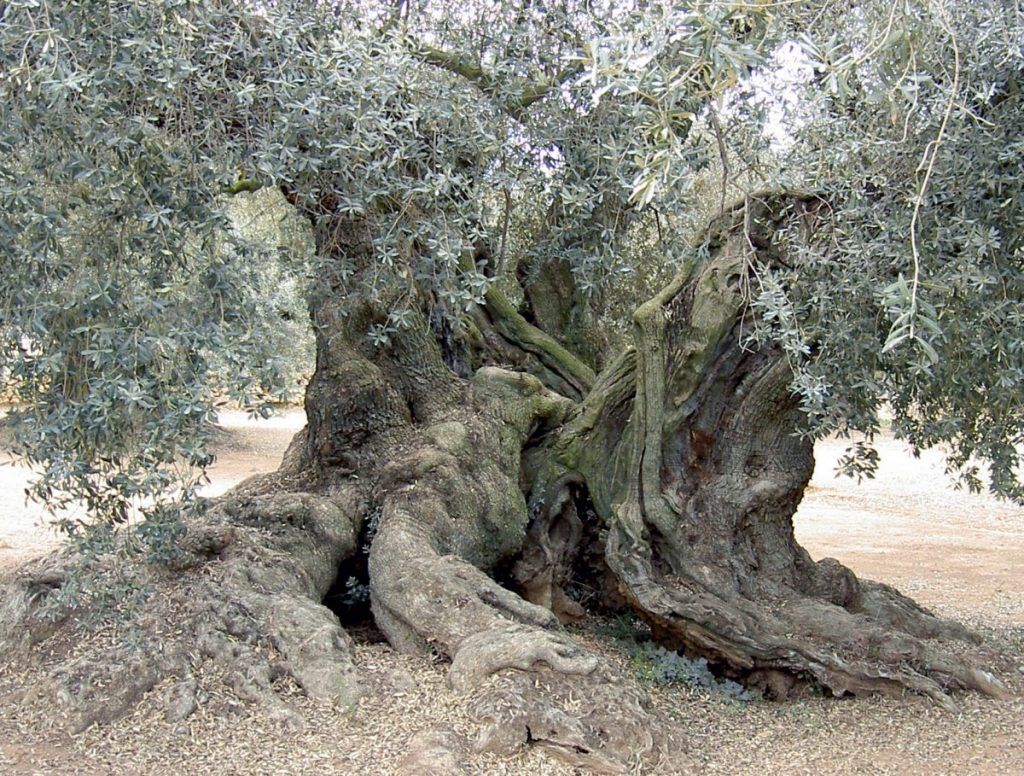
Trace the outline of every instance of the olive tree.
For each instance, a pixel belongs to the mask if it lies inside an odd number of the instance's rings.
[[[812,473],[815,436],[857,432],[844,468],[870,476],[881,405],[892,406],[894,431],[917,447],[948,443],[951,469],[967,484],[1019,499],[1022,255],[1021,12],[1009,4],[913,0],[815,3],[421,2],[119,2],[10,0],[0,11],[0,167],[5,373],[23,401],[14,411],[19,449],[44,469],[35,494],[58,506],[84,499],[90,512],[75,550],[26,567],[7,588],[7,640],[27,647],[78,626],[55,601],[86,572],[126,563],[140,589],[132,644],[50,663],[62,697],[84,725],[123,713],[158,682],[178,681],[175,698],[195,696],[198,672],[216,670],[240,697],[273,704],[284,676],[313,696],[353,705],[362,691],[349,637],[323,599],[341,581],[366,582],[374,621],[396,650],[446,656],[454,689],[471,693],[498,749],[538,740],[611,768],[637,752],[656,760],[668,746],[642,692],[561,629],[590,610],[633,612],[664,647],[707,659],[715,671],[780,699],[810,686],[835,695],[918,692],[946,705],[957,688],[1001,695],[1003,686],[962,648],[979,637],[830,559],[815,562],[795,540],[791,520]],[[248,480],[215,504],[196,498],[216,391],[257,403],[280,390],[280,341],[264,256],[292,241],[311,245],[280,265],[304,288],[317,351],[305,398],[306,422],[275,473]],[[237,228],[231,204],[256,192],[287,214],[287,239]],[[86,612],[99,605],[88,589],[64,602]]]

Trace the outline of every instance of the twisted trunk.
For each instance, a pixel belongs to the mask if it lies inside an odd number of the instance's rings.
[[[276,474],[248,482],[214,506],[201,524],[191,525],[176,566],[146,569],[149,583],[161,591],[137,612],[142,643],[75,658],[51,658],[59,693],[84,725],[125,712],[145,691],[173,675],[178,689],[165,699],[170,713],[188,713],[197,704],[197,674],[213,663],[240,696],[276,704],[275,683],[288,676],[310,694],[353,705],[360,691],[345,632],[321,601],[354,557],[366,551],[372,616],[393,647],[405,652],[439,652],[451,660],[450,681],[491,725],[478,745],[501,750],[530,741],[591,770],[617,771],[638,755],[650,760],[673,756],[674,743],[638,687],[567,636],[559,624],[586,614],[564,589],[581,568],[599,583],[605,607],[630,608],[647,621],[659,643],[708,658],[719,671],[781,697],[809,681],[836,693],[918,691],[948,705],[947,690],[965,687],[999,695],[999,683],[945,647],[945,640],[975,638],[960,626],[938,620],[889,587],[859,580],[833,559],[815,563],[794,540],[791,519],[814,467],[810,442],[793,434],[800,417],[780,354],[743,346],[750,322],[741,291],[755,262],[773,261],[773,234],[779,223],[815,206],[813,202],[775,199],[729,212],[673,283],[635,313],[635,341],[596,377],[557,341],[518,315],[495,291],[474,315],[476,365],[470,380],[450,370],[423,308],[387,347],[371,346],[365,331],[388,314],[390,299],[343,301],[341,291],[326,284],[312,304],[318,362],[306,396],[307,423]],[[52,563],[24,570],[8,589],[7,602],[18,607],[5,639],[38,642],[70,630],[72,620],[50,627],[38,614],[47,592],[65,579]],[[338,221],[318,235],[322,255],[369,267],[369,249],[361,225]],[[512,352],[520,353],[519,372],[496,367]]]
[[[789,390],[790,372],[782,355],[771,349],[749,350],[742,339],[754,324],[743,308],[741,287],[754,263],[772,262],[772,235],[782,219],[797,217],[815,202],[769,201],[749,204],[728,217],[709,246],[708,259],[685,267],[670,286],[635,313],[635,346],[606,374],[565,427],[555,447],[557,464],[549,478],[576,471],[589,486],[595,508],[608,528],[604,558],[628,604],[649,623],[659,642],[707,658],[723,673],[781,698],[809,681],[836,694],[916,690],[948,706],[947,690],[969,688],[995,695],[1003,693],[999,682],[944,646],[942,640],[978,641],[966,628],[936,618],[890,587],[860,580],[833,558],[815,563],[794,539],[792,518],[813,471],[812,443],[798,435],[799,407]]]

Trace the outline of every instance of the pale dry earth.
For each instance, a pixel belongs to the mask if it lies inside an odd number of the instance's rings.
[[[994,701],[974,695],[957,695],[958,714],[950,714],[919,698],[742,703],[679,688],[651,688],[658,706],[676,721],[692,757],[663,771],[723,774],[1024,774],[1024,510],[984,496],[954,491],[943,474],[941,454],[931,451],[916,460],[899,441],[882,439],[879,477],[860,484],[832,476],[843,442],[830,440],[819,443],[817,472],[796,520],[797,535],[815,558],[833,555],[861,575],[893,584],[939,614],[966,621],[1013,658],[1005,673],[1018,696],[1012,701]],[[39,672],[23,664],[0,667],[0,774],[393,774],[583,774],[532,748],[511,759],[471,753],[479,727],[445,683],[445,666],[393,653],[385,644],[368,642],[358,646],[357,659],[373,690],[352,717],[294,695],[291,714],[259,714],[226,695],[213,697],[184,723],[169,722],[144,703],[135,715],[114,726],[73,736],[63,733],[59,711],[31,700]],[[302,413],[254,422],[239,413],[227,413],[208,493],[212,496],[251,474],[275,468],[292,433],[302,424]],[[27,470],[0,465],[0,575],[55,544],[55,538],[40,524],[41,512],[23,499]],[[581,634],[588,644],[630,667],[629,656],[608,641]]]

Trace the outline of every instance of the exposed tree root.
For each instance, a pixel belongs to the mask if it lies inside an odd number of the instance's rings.
[[[472,693],[478,714],[491,723],[479,747],[505,751],[528,742],[540,743],[589,768],[621,773],[630,757],[654,758],[663,753],[651,735],[657,727],[641,692],[558,630],[558,620],[550,609],[531,603],[498,584],[485,572],[520,551],[527,531],[527,509],[517,483],[509,479],[525,436],[535,429],[537,418],[559,417],[565,405],[551,398],[536,379],[490,369],[477,377],[475,399],[487,415],[487,407],[508,407],[511,396],[517,396],[520,412],[499,414],[500,428],[484,420],[445,423],[440,429],[424,429],[433,444],[416,446],[410,458],[396,464],[369,559],[373,615],[393,646],[404,651],[434,650],[451,658],[450,685],[459,692]],[[473,457],[454,455],[460,445],[472,442]]]
[[[962,636],[962,629],[921,612],[919,631],[936,634],[934,638],[915,636],[854,610],[778,588],[773,598],[772,610],[741,598],[726,600],[690,581],[677,578],[659,579],[638,563],[632,568],[612,562],[632,607],[650,624],[657,639],[666,645],[706,657],[728,675],[764,689],[771,698],[784,699],[807,679],[837,695],[877,693],[896,697],[907,690],[922,694],[951,711],[956,710],[947,693],[957,689],[973,689],[997,698],[1006,698],[1006,691],[998,679],[954,651],[966,647],[942,639]]]
[[[284,493],[235,497],[215,507],[202,525],[193,526],[182,543],[183,554],[169,567],[146,567],[132,583],[149,587],[153,594],[130,613],[130,622],[100,646],[92,635],[92,648],[79,655],[73,647],[51,667],[56,693],[77,729],[123,716],[153,687],[171,677],[178,677],[177,688],[162,700],[169,718],[182,718],[193,712],[198,702],[196,672],[216,669],[239,698],[280,707],[273,688],[283,677],[295,681],[308,695],[351,708],[362,693],[350,655],[351,640],[320,601],[333,580],[339,563],[354,552],[362,510],[357,492],[339,492],[330,498],[301,493]],[[19,600],[20,618],[9,625],[20,629],[20,647],[27,647],[62,630],[64,637],[78,637],[73,626],[77,611],[65,612],[53,623],[45,599],[77,572],[71,557],[64,568],[54,568],[52,559],[25,567],[3,593],[9,607]]]
[[[594,773],[626,773],[629,764],[665,762],[684,764],[676,743],[672,741],[651,709],[649,700],[636,684],[614,671],[606,662],[584,650],[569,637],[513,624],[499,630],[481,633],[467,641],[453,661],[450,677],[454,688],[471,694],[474,712],[488,724],[477,743],[477,749],[509,753],[528,743],[540,746],[559,759]]]
[[[641,691],[558,629],[558,621],[550,610],[525,601],[461,559],[437,554],[410,519],[395,512],[381,529],[370,556],[375,619],[395,648],[408,651],[435,650],[452,658],[448,681],[455,691],[471,694],[476,715],[489,724],[477,747],[507,753],[526,743],[542,744],[555,755],[596,772],[621,773],[630,759],[664,756],[664,739],[655,740],[656,722]],[[417,515],[429,514],[430,506],[417,499]]]

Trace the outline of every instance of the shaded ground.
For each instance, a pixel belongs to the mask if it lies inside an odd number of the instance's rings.
[[[445,666],[395,654],[383,643],[363,643],[356,660],[376,689],[351,718],[295,695],[295,715],[258,716],[228,696],[214,697],[185,723],[171,723],[144,708],[118,726],[68,737],[53,710],[33,701],[31,690],[39,680],[31,666],[0,666],[0,773],[387,774],[448,773],[521,774],[574,773],[534,749],[511,761],[470,754],[478,727],[444,683]],[[860,484],[831,476],[843,445],[829,440],[817,446],[818,470],[796,521],[798,537],[815,557],[835,556],[859,575],[891,583],[940,614],[968,622],[1017,658],[1019,692],[1024,674],[1024,512],[986,497],[952,491],[942,475],[941,455],[930,453],[915,460],[899,442],[882,440],[879,478]],[[957,696],[958,715],[949,714],[919,698],[836,700],[812,699],[788,703],[741,703],[683,688],[651,688],[657,702],[689,740],[693,763],[679,763],[679,770],[720,774],[923,773],[932,774],[1024,774],[1024,699],[999,703],[971,695]],[[303,420],[300,413],[253,424],[240,414],[228,414],[208,494],[218,494],[249,474],[275,468],[286,443]],[[39,512],[23,503],[24,470],[2,465],[0,475],[0,574],[54,542],[38,522]],[[640,667],[626,644],[581,633],[591,645],[634,669]]]

